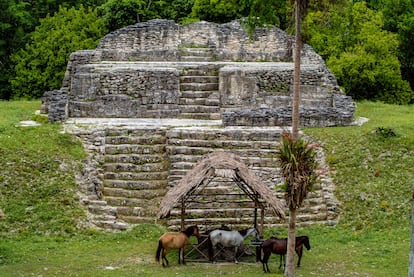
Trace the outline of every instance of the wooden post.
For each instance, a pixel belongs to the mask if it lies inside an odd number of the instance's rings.
[[[254,227],[257,231],[257,205],[255,205],[254,214]]]
[[[181,208],[181,231],[185,230],[185,203],[184,199],[182,199]]]
[[[261,219],[260,224],[259,235],[261,239],[263,239],[263,235],[264,223],[265,211],[263,207],[261,210]]]

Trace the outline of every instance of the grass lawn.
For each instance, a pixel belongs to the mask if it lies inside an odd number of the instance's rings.
[[[154,261],[158,238],[167,228],[157,224],[143,224],[128,232],[108,233],[83,228],[79,223],[85,219],[85,213],[79,206],[76,191],[75,173],[80,170],[82,161],[85,157],[81,144],[69,135],[60,133],[60,124],[44,124],[38,127],[18,127],[18,121],[31,119],[34,111],[40,107],[40,101],[0,102],[0,205],[6,216],[0,220],[0,276],[262,276],[283,276],[278,269],[278,256],[272,256],[269,264],[272,274],[264,274],[260,263],[221,263],[215,264],[190,262],[185,266],[177,266],[177,253],[171,253],[168,257],[171,267],[163,268]],[[357,107],[356,115],[369,118],[368,122],[361,126],[306,129],[305,133],[322,143],[337,187],[336,196],[341,202],[341,219],[337,226],[316,226],[297,229],[297,235],[309,235],[312,248],[309,252],[304,250],[301,268],[296,268],[296,276],[407,276],[411,229],[411,215],[414,174],[414,107],[390,105],[362,101]],[[266,230],[266,237],[272,235],[287,236],[287,229]]]

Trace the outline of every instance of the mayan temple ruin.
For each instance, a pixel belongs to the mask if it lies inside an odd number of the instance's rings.
[[[185,208],[185,223],[211,227],[224,224],[231,226],[250,225],[257,212],[263,210],[264,224],[268,226],[287,224],[269,210],[265,200],[247,185],[257,179],[267,186],[277,199],[284,203],[283,191],[277,187],[282,181],[277,162],[277,148],[282,134],[291,124],[293,64],[292,57],[294,39],[278,28],[258,29],[250,36],[238,21],[222,24],[203,22],[182,25],[166,20],[151,20],[117,30],[103,37],[96,49],[78,51],[71,54],[61,89],[45,93],[44,104],[50,121],[64,122],[65,131],[75,135],[81,139],[89,156],[78,179],[81,202],[88,211],[90,222],[100,228],[122,230],[139,223],[157,221],[161,203],[169,191],[208,154],[216,152],[232,153],[239,166],[225,169],[212,165],[207,167],[211,174],[199,179],[202,184],[198,192],[185,199],[189,202],[177,204],[164,220],[172,230],[180,228],[180,212]],[[307,44],[302,49],[300,116],[300,127],[322,127],[351,125],[354,119],[354,102],[340,90],[335,77],[328,69],[320,56]],[[327,175],[322,175],[314,191],[310,193],[298,215],[298,225],[337,223],[340,207],[333,193],[335,186]],[[319,156],[321,171],[325,168],[323,154],[320,149]],[[244,177],[234,184],[235,175]],[[241,167],[247,175],[236,174]],[[257,196],[257,202],[250,201]]]

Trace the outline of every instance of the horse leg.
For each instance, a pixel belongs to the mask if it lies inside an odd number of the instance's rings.
[[[210,262],[213,262],[214,258],[214,246],[212,242],[210,237],[209,236],[207,241],[208,253]]]
[[[270,272],[268,264],[268,261],[271,254],[271,252],[264,252],[263,261],[262,260],[263,264],[263,269],[265,273],[267,272],[271,273]]]
[[[181,255],[182,264],[185,265],[186,264],[184,256],[185,256],[185,247],[184,245],[181,249],[181,253],[182,257]]]
[[[280,257],[280,262],[279,269],[281,269],[282,267],[282,261],[283,263],[283,267],[284,269],[286,265],[286,259],[285,255],[281,254]]]
[[[238,263],[237,258],[238,246],[235,246],[234,260],[237,265]]]
[[[162,253],[162,265],[163,267],[168,266],[169,266],[169,262],[166,257],[166,256],[169,252],[168,250],[164,249]],[[164,262],[165,260],[166,264],[164,264]]]
[[[296,249],[296,252],[298,256],[298,260],[297,267],[300,267],[300,264],[303,252],[303,248],[302,245]]]

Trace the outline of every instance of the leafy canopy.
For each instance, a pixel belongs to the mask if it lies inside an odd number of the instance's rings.
[[[15,98],[39,98],[46,91],[60,88],[68,61],[70,54],[76,50],[91,49],[96,47],[100,38],[107,32],[102,19],[98,18],[96,11],[90,8],[86,10],[82,5],[79,9],[72,8],[70,9],[62,8],[53,16],[48,16],[40,21],[40,24],[32,34],[31,38],[32,42],[12,56],[12,60],[15,64],[15,68],[16,76],[11,81],[12,86]]]
[[[412,103],[414,99],[414,94],[407,81],[403,80],[400,69],[401,65],[396,52],[399,44],[397,35],[383,29],[384,25],[384,19],[382,13],[369,9],[365,3],[359,2],[349,6],[343,11],[335,9],[328,12],[316,12],[309,14],[307,22],[309,26],[308,30],[309,42],[314,48],[319,53],[325,58],[328,66],[333,72],[346,93],[357,100],[364,99],[382,101],[387,103],[402,104]]]

